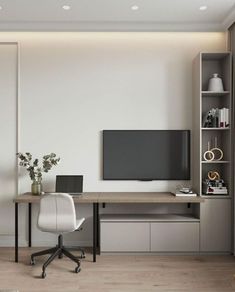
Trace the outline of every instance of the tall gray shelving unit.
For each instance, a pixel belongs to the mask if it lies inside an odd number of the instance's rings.
[[[200,204],[200,251],[207,253],[213,252],[224,253],[228,253],[232,251],[232,214],[233,192],[233,175],[232,134],[233,127],[232,118],[232,72],[231,68],[232,60],[230,52],[211,53],[205,52],[198,55],[194,61],[194,89],[193,124],[193,186],[196,192],[205,198],[205,203]],[[230,124],[228,128],[203,128],[202,122],[202,118],[205,113],[212,108],[222,108],[225,107],[230,109]],[[228,194],[224,195],[206,195],[203,191],[202,184],[209,170],[220,172],[221,178],[225,180],[228,190]],[[218,161],[204,161],[203,154],[207,149],[208,141],[213,141],[216,136],[218,143],[218,147],[222,149],[224,156],[222,160]],[[214,92],[208,91],[208,83],[213,73],[218,73],[223,81],[224,91],[220,92]]]

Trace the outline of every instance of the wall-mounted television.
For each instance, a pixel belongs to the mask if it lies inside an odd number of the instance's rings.
[[[106,180],[162,180],[190,180],[190,130],[103,130],[103,179]]]

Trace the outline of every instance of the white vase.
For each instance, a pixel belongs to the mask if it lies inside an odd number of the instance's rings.
[[[224,91],[222,79],[219,77],[217,76],[220,74],[214,73],[212,78],[210,78],[208,86],[208,91],[220,92]]]

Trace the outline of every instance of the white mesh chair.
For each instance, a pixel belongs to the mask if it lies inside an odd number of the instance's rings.
[[[62,258],[63,254],[74,261],[78,265],[75,269],[76,273],[80,272],[80,260],[70,253],[63,245],[63,234],[66,233],[72,232],[79,229],[83,223],[85,219],[84,218],[77,220],[76,215],[74,203],[72,198],[69,194],[63,193],[51,193],[43,196],[40,201],[40,207],[38,219],[38,227],[41,231],[46,232],[54,233],[58,234],[58,244],[56,247],[45,250],[35,253],[31,255],[31,263],[33,266],[35,262],[34,258],[42,255],[51,254],[47,261],[43,264],[42,271],[42,278],[46,278],[46,269],[49,264],[57,257]]]

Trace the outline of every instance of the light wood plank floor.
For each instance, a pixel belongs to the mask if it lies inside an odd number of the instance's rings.
[[[86,292],[135,292],[142,291],[197,292],[220,292],[235,291],[235,258],[232,256],[164,256],[142,255],[106,255],[98,256],[97,263],[93,263],[91,254],[87,254],[87,258],[82,261],[82,271],[78,274],[74,274],[74,263],[66,259],[56,260],[48,267],[46,279],[40,279],[41,267],[45,257],[38,259],[35,266],[29,266],[29,258],[30,254],[38,249],[21,248],[20,253],[20,263],[14,263],[14,248],[0,248],[0,289],[17,289],[21,292],[63,292],[73,292],[77,291]]]

